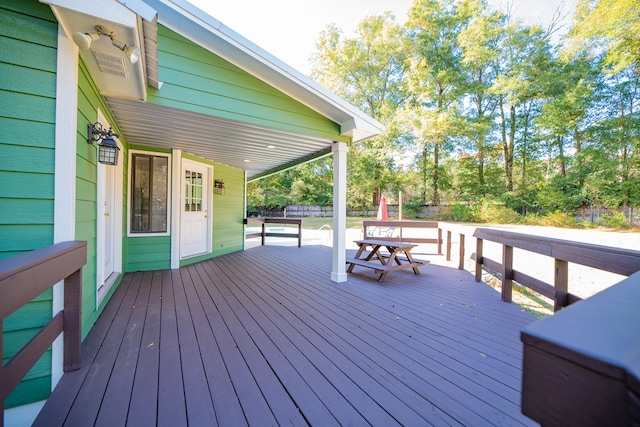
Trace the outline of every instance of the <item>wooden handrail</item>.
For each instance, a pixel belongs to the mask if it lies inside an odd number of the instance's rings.
[[[445,256],[447,261],[451,261],[452,241],[452,234],[457,233],[459,237],[458,266],[460,270],[464,269],[465,257],[466,250],[465,247],[465,242],[466,236],[471,236],[475,230],[476,227],[442,222],[438,222],[439,229],[446,232],[446,236]]]
[[[247,225],[254,225],[261,224],[261,231],[244,235],[246,238],[261,237],[261,244],[265,246],[265,237],[279,237],[298,238],[298,247],[301,247],[302,229],[302,219],[290,218],[245,218],[244,223]],[[284,224],[297,225],[298,229],[298,233],[289,233],[267,232],[266,229],[266,224]]]
[[[480,281],[483,265],[502,273],[502,300],[511,302],[512,282],[514,281],[554,300],[554,310],[556,311],[580,299],[568,291],[568,262],[628,276],[640,270],[640,252],[632,250],[591,244],[500,230],[485,228],[477,228],[473,234],[477,241],[475,258],[476,264],[476,281]],[[513,269],[513,247],[538,254],[549,256],[555,260],[555,279],[552,285]],[[502,262],[489,259],[483,255],[483,240],[503,244]]]
[[[523,355],[521,412],[542,425],[589,425],[626,426],[637,425],[640,421],[640,337],[636,331],[640,322],[640,311],[637,307],[637,302],[640,298],[640,273],[636,273],[617,284],[566,310],[562,316],[552,316],[527,325],[521,333]]]
[[[399,236],[375,236],[377,240],[398,241],[413,243],[437,244],[437,254],[442,254],[442,232],[437,221],[400,221],[390,220],[386,221],[370,220],[365,220],[363,223],[363,237],[367,238],[368,234],[367,229],[369,227],[395,227],[399,229]],[[437,238],[419,238],[414,236],[406,235],[403,230],[408,228],[437,229]]]
[[[18,351],[6,365],[0,364],[0,414],[4,413],[4,401],[36,362],[59,335],[64,332],[64,350],[63,363],[65,372],[79,369],[81,365],[81,293],[82,282],[81,270],[87,259],[87,242],[73,241],[60,243],[5,259],[0,262],[0,329],[8,316],[62,280],[64,280],[64,309],[53,317],[23,348]],[[0,334],[0,355],[4,347],[4,336]],[[3,426],[3,417],[0,417],[0,426]]]

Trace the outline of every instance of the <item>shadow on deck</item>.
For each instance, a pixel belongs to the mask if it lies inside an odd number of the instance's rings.
[[[331,248],[319,246],[265,246],[227,255],[176,270],[128,273],[83,345],[83,369],[65,374],[34,425],[170,425],[317,425],[534,425],[520,413],[522,350],[519,330],[536,319],[517,305],[501,302],[499,293],[484,284],[476,283],[469,272],[445,266],[442,256],[425,257],[433,261],[416,276],[410,270],[390,273],[384,282],[378,283],[372,269],[349,275],[348,282],[339,284],[330,281]]]

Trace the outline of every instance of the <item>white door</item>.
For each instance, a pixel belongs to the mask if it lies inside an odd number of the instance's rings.
[[[98,189],[97,212],[97,282],[99,300],[109,289],[114,280],[116,269],[116,258],[118,253],[117,226],[116,222],[119,214],[116,199],[117,168],[113,166],[109,166],[98,164]]]
[[[209,252],[210,231],[209,198],[209,167],[192,161],[182,160],[182,204],[180,236],[180,251],[181,259]]]
[[[96,267],[97,305],[100,303],[115,281],[122,270],[121,254],[122,250],[122,191],[117,190],[122,188],[122,161],[116,166],[97,164],[97,194],[96,231]],[[99,113],[98,118],[101,123],[106,123],[106,119]]]

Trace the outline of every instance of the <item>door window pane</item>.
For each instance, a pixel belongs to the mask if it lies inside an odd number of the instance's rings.
[[[132,158],[131,227],[131,233],[162,233],[167,232],[168,190],[168,157],[139,154],[133,154]]]
[[[185,212],[202,212],[202,199],[203,175],[202,173],[185,170],[185,190],[184,194],[185,204]]]

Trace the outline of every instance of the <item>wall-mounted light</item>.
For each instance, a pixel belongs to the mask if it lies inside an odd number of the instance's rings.
[[[141,53],[139,48],[129,46],[118,40],[115,33],[107,28],[96,24],[94,33],[75,32],[72,36],[73,39],[80,49],[88,49],[94,41],[98,40],[102,34],[110,38],[113,45],[122,51],[133,65],[140,60]]]
[[[98,162],[107,165],[117,165],[118,161],[118,154],[120,150],[116,142],[113,138],[120,136],[113,132],[111,127],[107,130],[98,122],[92,124],[88,124],[88,135],[87,142],[93,145],[94,142],[103,141],[98,144]]]
[[[225,194],[225,185],[223,180],[215,180],[214,185],[215,183],[215,192],[218,194]]]

